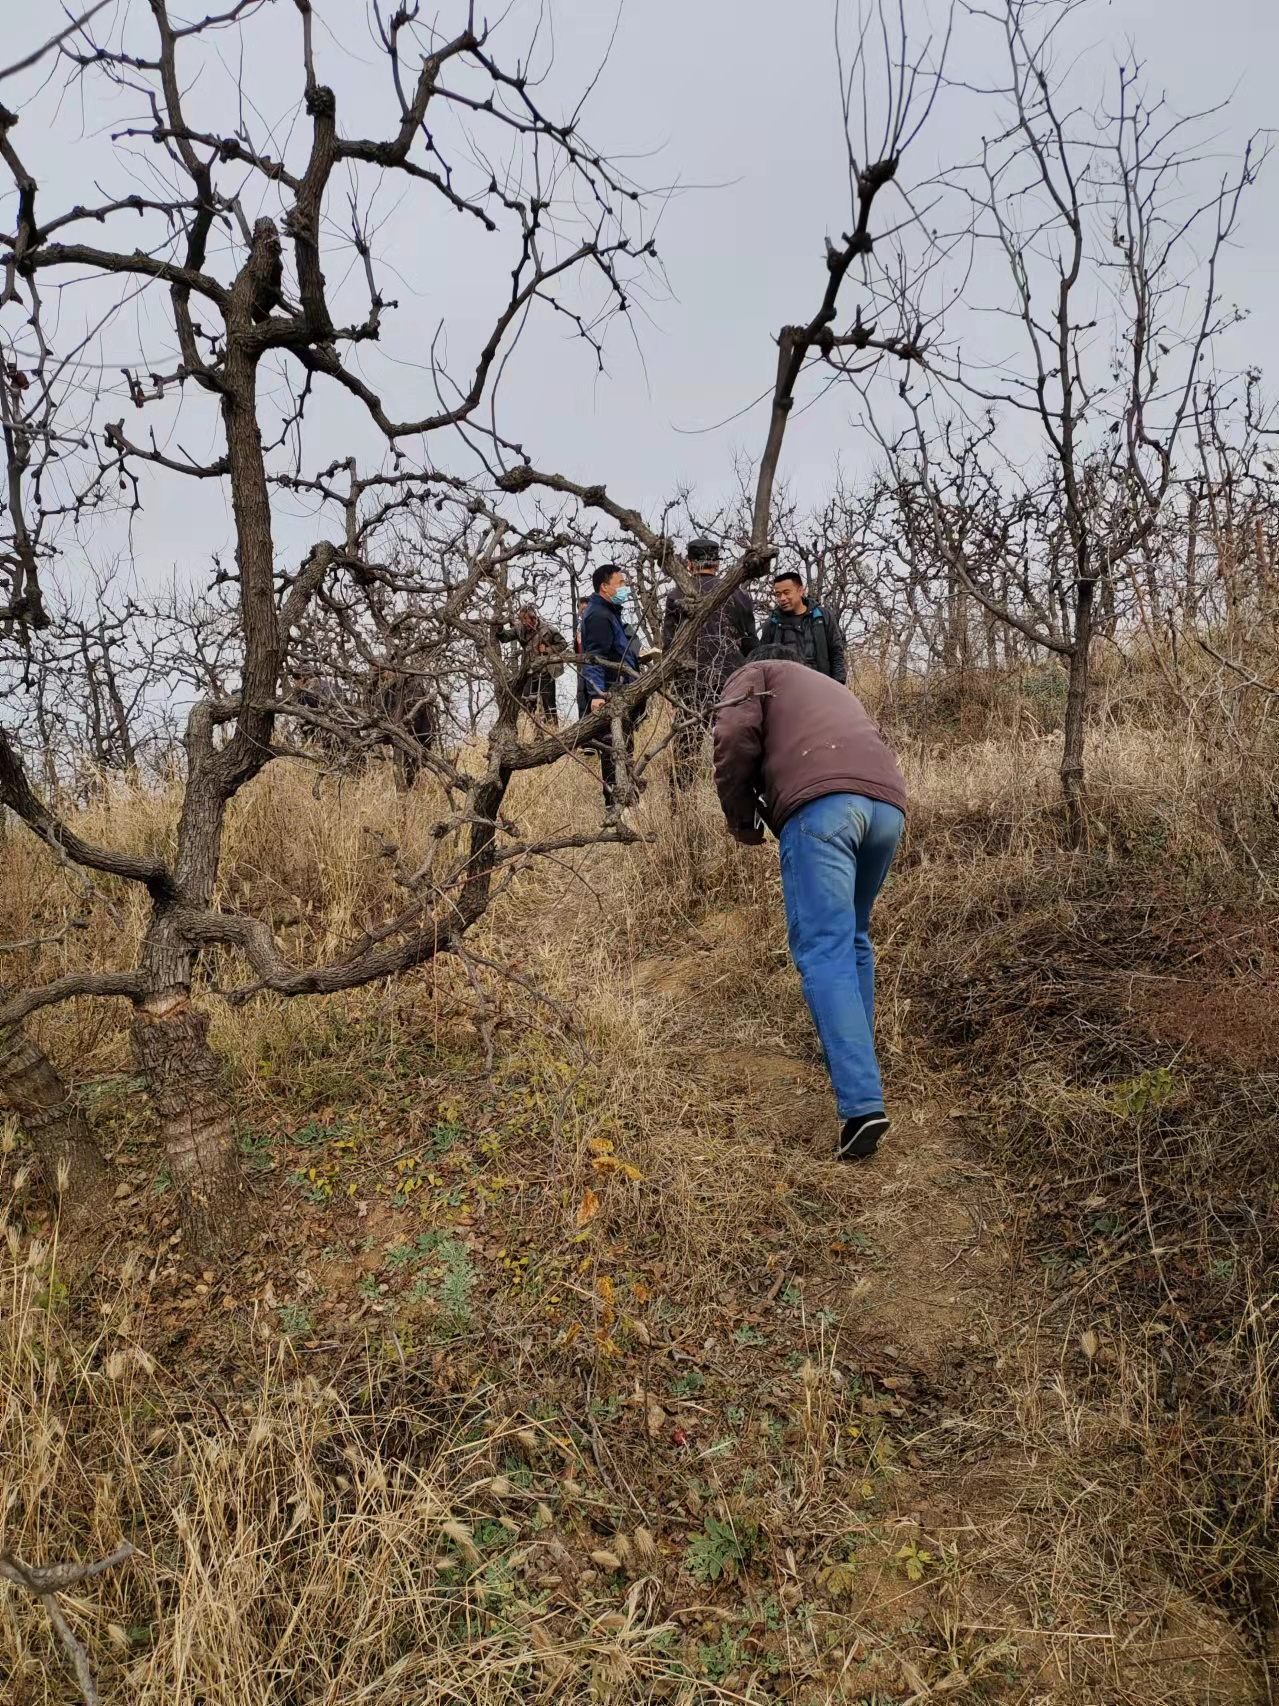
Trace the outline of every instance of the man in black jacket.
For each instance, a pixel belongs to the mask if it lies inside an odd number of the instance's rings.
[[[370,693],[370,705],[375,717],[391,727],[382,737],[384,744],[391,745],[397,789],[407,791],[412,789],[425,763],[426,754],[437,745],[440,731],[439,707],[432,686],[426,677],[386,664],[376,667]]]
[[[764,625],[759,644],[784,647],[793,659],[841,683],[847,682],[844,641],[837,622],[831,614],[806,600],[803,580],[796,571],[784,570],[774,580],[775,609]]]
[[[586,685],[588,711],[603,710],[612,692],[623,689],[638,677],[640,665],[638,644],[625,625],[624,612],[630,597],[622,568],[608,563],[595,569],[592,576],[593,594],[586,607],[581,626],[581,675]],[[600,756],[602,785],[606,810],[611,810],[617,797],[617,753],[608,732],[593,743]],[[638,718],[633,712],[623,716],[623,734],[628,754],[633,751],[633,731]]]
[[[755,615],[748,593],[741,587],[701,627],[682,671],[672,681],[671,694],[677,708],[671,776],[672,794],[680,793],[694,779],[704,734],[709,727],[727,675],[752,651],[756,642]],[[708,601],[719,588],[720,547],[712,538],[696,538],[688,546],[687,561],[694,580],[696,603]],[[662,650],[667,651],[691,613],[690,603],[677,588],[667,596],[662,633]]]

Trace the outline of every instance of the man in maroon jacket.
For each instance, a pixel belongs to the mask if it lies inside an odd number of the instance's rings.
[[[761,844],[767,827],[779,841],[789,945],[823,1049],[841,1123],[839,1159],[860,1160],[872,1156],[889,1125],[873,1043],[874,959],[868,931],[872,907],[886,876],[904,825],[905,787],[897,762],[859,701],[843,685],[796,662],[782,647],[760,647],[729,679],[718,708],[714,731],[716,785],[730,834],[745,844]]]

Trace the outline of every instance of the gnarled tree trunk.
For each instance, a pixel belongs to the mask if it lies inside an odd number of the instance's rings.
[[[103,1196],[107,1166],[89,1131],[83,1111],[70,1096],[66,1085],[43,1051],[19,1025],[0,1027],[0,1103],[10,1106],[37,1155],[45,1181],[72,1223],[84,1224]]]
[[[219,1060],[207,1041],[208,1017],[193,1005],[186,989],[174,989],[136,1004],[131,1036],[135,1058],[156,1112],[177,1195],[182,1226],[189,1246],[203,1254],[214,1254],[241,1243],[249,1203],[247,1187],[238,1162],[231,1111],[224,1095]]]

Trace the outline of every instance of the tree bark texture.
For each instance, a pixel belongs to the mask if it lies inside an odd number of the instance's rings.
[[[83,1110],[72,1100],[66,1085],[48,1058],[20,1025],[0,1028],[0,1100],[11,1108],[36,1153],[47,1185],[73,1221],[84,1221],[103,1193],[107,1166],[88,1129]]]
[[[1082,580],[1078,586],[1075,619],[1074,647],[1071,654],[1060,774],[1066,809],[1067,830],[1072,846],[1083,847],[1087,840],[1087,825],[1084,786],[1084,745],[1089,688],[1094,580]]]
[[[140,1002],[135,1008],[132,1029],[134,1055],[155,1108],[177,1195],[182,1226],[189,1247],[203,1254],[216,1254],[241,1242],[248,1205],[248,1191],[237,1158],[231,1112],[223,1092],[219,1062],[207,1039],[208,1017],[193,1006],[186,991],[178,990]]]

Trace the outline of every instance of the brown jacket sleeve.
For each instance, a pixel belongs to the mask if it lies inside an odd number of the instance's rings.
[[[764,831],[757,821],[763,789],[764,701],[758,696],[763,684],[762,671],[754,665],[730,678],[725,702],[720,706],[714,728],[714,761],[715,783],[730,835],[744,844],[757,845],[764,841]]]

